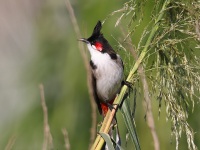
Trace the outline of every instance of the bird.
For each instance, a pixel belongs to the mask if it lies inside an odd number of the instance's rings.
[[[86,43],[88,49],[91,57],[90,62],[92,81],[92,85],[93,95],[97,105],[100,114],[101,114],[105,117],[106,114],[108,110],[114,108],[113,106],[113,102],[116,96],[120,91],[122,86],[127,83],[124,80],[124,67],[123,62],[119,54],[117,54],[109,43],[101,32],[102,26],[101,20],[100,22],[99,20],[93,30],[92,35],[88,38],[82,38],[78,40]],[[120,137],[118,134],[119,137],[116,137],[118,138],[120,144]],[[117,131],[118,133],[119,135],[119,131]],[[115,122],[117,121],[112,121]]]

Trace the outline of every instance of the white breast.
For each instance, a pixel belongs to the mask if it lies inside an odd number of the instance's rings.
[[[93,62],[97,67],[93,72],[96,78],[97,93],[100,100],[105,101],[109,101],[114,99],[116,95],[119,91],[121,87],[121,83],[123,79],[123,68],[120,57],[121,56],[117,55],[118,59],[117,57],[118,60],[112,60],[109,55],[110,54],[104,53],[102,53],[96,50],[89,44],[88,43],[88,48],[90,52],[91,56],[91,59]],[[119,63],[116,62],[121,62]]]

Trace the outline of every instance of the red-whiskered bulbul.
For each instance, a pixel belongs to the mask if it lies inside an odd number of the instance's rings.
[[[85,42],[86,43],[90,53],[91,57],[90,64],[92,71],[92,81],[94,97],[98,107],[100,114],[101,114],[105,115],[107,111],[106,108],[107,107],[112,104],[113,100],[115,99],[116,95],[120,91],[123,81],[123,63],[120,57],[113,49],[100,31],[101,31],[102,25],[100,21],[98,21],[95,27],[91,36],[88,39],[82,38],[78,40]]]
[[[91,57],[90,64],[92,72],[92,80],[93,92],[94,98],[96,102],[100,113],[104,116],[106,115],[108,108],[108,107],[112,106],[113,101],[120,90],[124,82],[123,79],[124,74],[123,71],[123,63],[120,57],[113,49],[108,42],[104,37],[102,33],[101,34],[102,25],[100,21],[98,21],[93,31],[92,35],[88,38],[84,38],[78,39],[81,41],[86,43],[90,53]],[[118,140],[119,140],[119,135],[117,136]]]

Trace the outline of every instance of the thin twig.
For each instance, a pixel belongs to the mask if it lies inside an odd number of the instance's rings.
[[[138,69],[138,73],[140,74],[141,80],[143,84],[144,95],[145,101],[146,102],[143,102],[145,110],[146,108],[147,110],[146,115],[147,123],[152,135],[154,143],[154,149],[156,150],[160,150],[160,146],[158,136],[155,129],[155,125],[152,111],[151,98],[150,100],[149,91],[148,84],[146,79],[146,75],[145,75],[143,66],[141,64]]]
[[[91,108],[91,113],[92,123],[90,131],[90,141],[89,148],[91,147],[95,138],[96,134],[97,117],[96,110],[96,106],[95,101],[93,97],[93,91],[91,81],[92,81],[91,76],[91,71],[90,69],[88,60],[86,52],[84,50],[83,44],[80,44],[79,42],[79,50],[83,59],[84,65],[87,72],[87,84],[89,91],[90,102]],[[72,23],[77,37],[78,38],[82,37],[81,34],[80,29],[77,22],[76,17],[75,17],[73,9],[69,0],[65,0],[65,3]]]
[[[150,100],[149,91],[148,84],[146,78],[146,77],[143,66],[142,65],[141,63],[138,68],[138,72],[140,76],[143,86],[144,96],[145,102],[143,103],[145,110],[147,109],[146,115],[147,121],[147,123],[152,135],[154,143],[154,146],[155,150],[160,150],[160,146],[158,137],[155,129],[155,125],[152,111],[151,98]],[[130,45],[129,48],[129,49],[133,56],[136,61],[138,59],[138,55],[136,51],[133,47],[134,46]],[[131,44],[131,41],[130,36],[127,39],[129,44]]]
[[[12,135],[9,139],[9,140],[5,148],[5,150],[11,150],[16,140],[16,136],[14,135]]]
[[[196,20],[195,22],[195,26],[196,34],[198,35],[198,39],[200,42],[200,20]]]
[[[41,98],[41,103],[43,111],[44,119],[44,137],[43,146],[42,150],[46,150],[49,148],[47,147],[53,148],[53,141],[52,136],[50,130],[50,128],[48,122],[48,111],[45,101],[44,88],[43,84],[40,84],[39,86]]]
[[[65,145],[66,150],[70,150],[70,144],[67,130],[64,128],[63,127],[62,132],[64,137]]]

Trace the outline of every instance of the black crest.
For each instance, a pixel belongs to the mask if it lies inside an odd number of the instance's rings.
[[[101,21],[98,21],[93,31],[93,34],[91,35],[97,35],[97,36],[101,34],[101,32],[100,32],[102,28],[102,26]]]
[[[96,39],[97,39],[102,36],[103,36],[101,32],[102,26],[101,20],[100,22],[99,20],[94,28],[93,32],[91,36],[91,37],[88,38],[88,42],[89,40],[90,42],[95,40]]]

